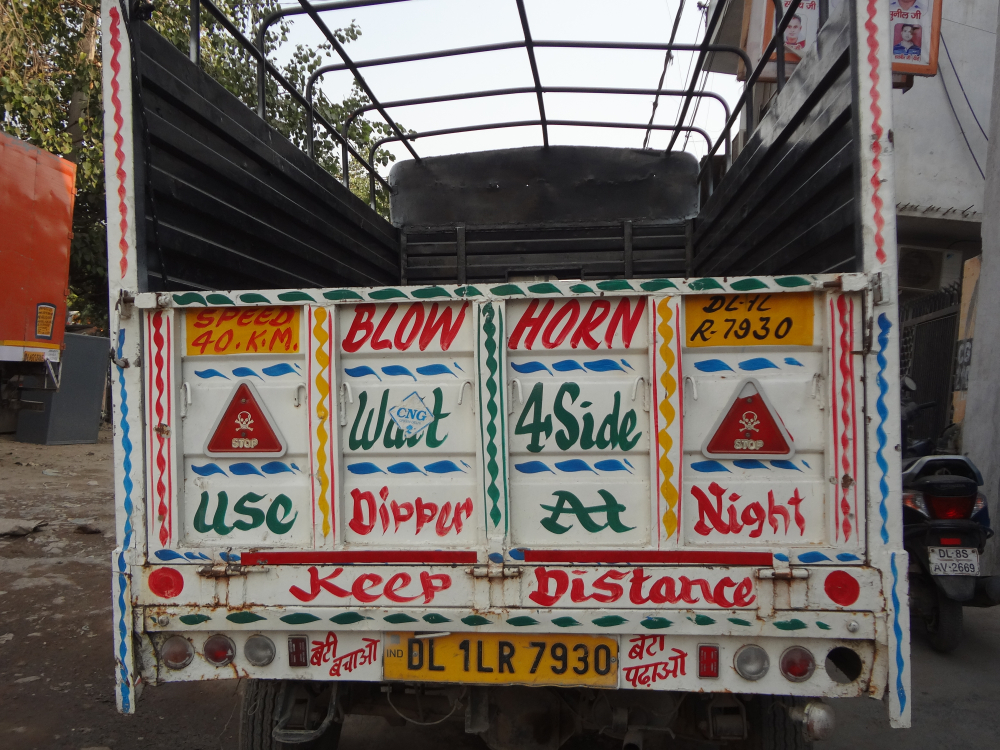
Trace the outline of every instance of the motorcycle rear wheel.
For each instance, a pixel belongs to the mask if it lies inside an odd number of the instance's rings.
[[[951,653],[958,647],[962,639],[963,623],[963,605],[949,598],[938,589],[932,621],[928,622],[927,628],[931,648],[940,653]]]

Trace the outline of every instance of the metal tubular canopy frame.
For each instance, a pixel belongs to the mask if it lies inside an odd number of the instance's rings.
[[[266,121],[266,80],[269,76],[303,106],[307,115],[307,150],[310,157],[315,157],[315,125],[317,121],[341,144],[343,183],[349,188],[349,161],[352,156],[368,172],[371,202],[375,206],[375,181],[387,190],[391,187],[374,166],[376,148],[389,142],[401,142],[416,161],[421,159],[411,143],[418,138],[485,130],[532,126],[541,127],[543,146],[549,146],[549,125],[627,129],[651,129],[648,124],[574,120],[552,120],[546,116],[544,95],[548,93],[609,94],[681,97],[683,103],[675,125],[652,125],[651,130],[673,132],[664,154],[670,154],[681,132],[695,132],[705,138],[709,147],[697,179],[709,178],[708,191],[712,192],[710,161],[723,145],[727,170],[731,164],[732,128],[743,109],[746,132],[754,131],[753,90],[772,53],[776,54],[778,91],[784,86],[784,48],[777,43],[802,0],[794,0],[783,14],[780,0],[772,0],[775,8],[775,32],[756,67],[746,81],[737,105],[731,110],[723,97],[696,87],[709,53],[725,53],[738,55],[750,71],[751,59],[741,47],[721,44],[647,43],[558,40],[534,40],[523,0],[515,0],[524,39],[519,40],[357,61],[350,57],[319,14],[323,12],[400,3],[410,0],[342,0],[314,3],[309,0],[298,0],[299,6],[280,8],[263,17],[252,43],[212,0],[190,0],[190,60],[200,64],[200,8],[202,4],[257,62],[257,114]],[[380,102],[360,71],[364,68],[499,51],[523,48],[527,53],[534,85]],[[699,53],[686,89],[543,86],[534,50],[538,48],[679,51]],[[539,112],[538,119],[446,128],[406,134],[386,111],[393,108],[498,96],[535,93]],[[266,57],[267,30],[282,18],[307,14],[343,62],[319,67],[308,78],[305,94],[299,92]],[[339,130],[313,105],[316,82],[323,74],[348,70],[372,103],[351,112]],[[366,158],[350,143],[349,130],[358,116],[375,109],[394,133],[373,145]],[[692,99],[712,98],[723,104],[726,120],[723,131],[714,143],[704,130],[685,124]],[[723,3],[706,23],[705,39],[711,38],[720,20]],[[821,0],[821,20],[826,21],[827,0]]]

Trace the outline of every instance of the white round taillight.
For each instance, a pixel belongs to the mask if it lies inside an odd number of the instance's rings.
[[[191,662],[195,654],[192,644],[185,638],[176,635],[167,639],[160,648],[160,659],[167,667],[173,670],[178,670],[188,666]]]
[[[224,635],[216,634],[208,638],[205,643],[203,651],[205,658],[208,662],[218,667],[225,666],[231,663],[235,657],[236,650],[235,645],[231,639]]]
[[[800,646],[791,646],[782,653],[779,662],[779,670],[785,678],[793,682],[804,682],[811,677],[815,669],[815,659],[809,650]]]
[[[276,653],[276,648],[271,638],[258,634],[249,637],[246,642],[244,648],[244,656],[251,665],[261,667],[269,665],[273,660]]]
[[[758,645],[751,644],[741,647],[734,656],[734,667],[740,676],[750,681],[756,681],[762,678],[767,674],[770,664],[767,652]]]

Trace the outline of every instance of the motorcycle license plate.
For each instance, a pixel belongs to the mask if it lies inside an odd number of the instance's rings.
[[[978,576],[980,571],[978,551],[974,548],[938,547],[929,547],[928,549],[931,575],[940,575]]]
[[[615,687],[618,681],[618,644],[615,638],[592,636],[534,635],[456,633],[424,638],[418,633],[387,633],[383,659],[384,677],[389,680],[487,684],[568,685],[576,686]]]

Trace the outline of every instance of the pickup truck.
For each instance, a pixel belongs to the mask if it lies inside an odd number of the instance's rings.
[[[911,708],[907,560],[901,530],[898,345],[888,0],[838,3],[788,80],[762,87],[757,65],[705,160],[680,152],[549,145],[549,125],[635,126],[546,119],[543,86],[535,79],[543,146],[421,158],[414,147],[436,133],[396,133],[415,158],[397,164],[386,181],[352,145],[343,148],[391,198],[388,222],[268,124],[199,68],[195,33],[189,57],[114,0],[103,0],[103,14],[118,544],[112,558],[117,706],[134,713],[143,687],[178,681],[243,679],[241,748],[335,747],[346,716],[364,714],[423,725],[455,720],[495,750],[558,748],[576,734],[602,733],[631,750],[670,737],[737,748],[803,748],[833,731],[832,696],[881,699],[893,726],[908,727]],[[288,86],[260,49],[210,0],[199,0],[192,11],[211,14],[257,62],[264,80]],[[371,3],[301,3],[278,14],[309,16],[329,39],[324,13]],[[522,2],[523,50],[600,43],[550,42],[532,37]],[[709,54],[734,54],[733,48],[701,43],[692,82]],[[353,60],[338,51],[359,82],[373,61]],[[440,57],[478,53],[467,48],[426,53]],[[779,38],[798,1],[778,21]]]

